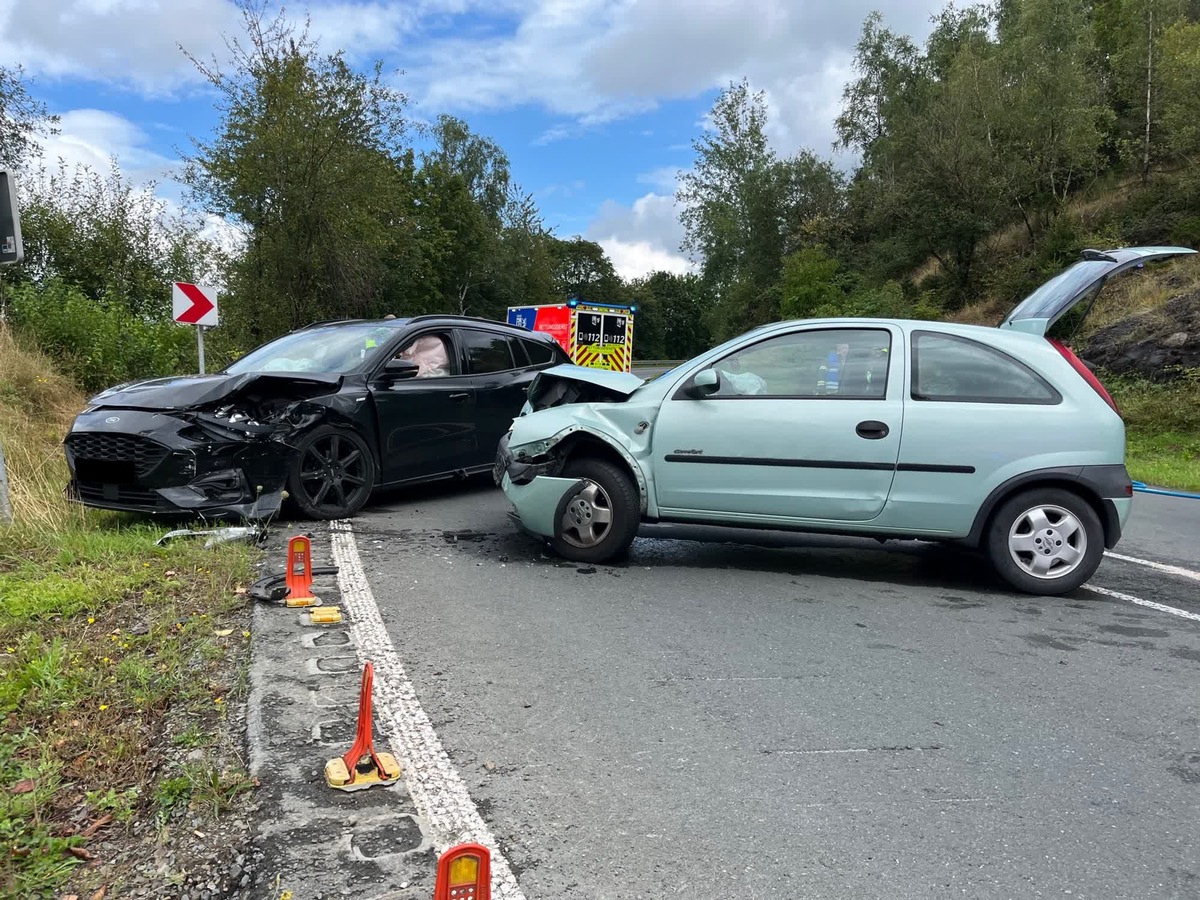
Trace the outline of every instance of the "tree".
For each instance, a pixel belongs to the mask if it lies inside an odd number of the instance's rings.
[[[22,187],[22,221],[26,258],[15,274],[41,288],[52,281],[75,288],[93,303],[115,305],[130,315],[149,320],[171,318],[170,283],[175,280],[209,282],[219,277],[225,261],[221,250],[203,236],[203,225],[196,217],[174,213],[156,196],[153,182],[136,188],[121,172],[115,160],[106,176],[82,166],[70,171],[63,163],[57,170],[31,172]]]
[[[1140,174],[1144,183],[1149,179],[1153,168],[1167,150],[1168,138],[1163,128],[1163,105],[1158,72],[1163,58],[1162,44],[1165,33],[1172,25],[1185,19],[1194,4],[1186,0],[1096,0],[1093,16],[1095,37],[1099,47],[1100,69],[1103,73],[1108,102],[1113,112],[1113,131],[1116,156]]]
[[[1044,223],[1057,214],[1080,181],[1096,173],[1100,167],[1099,152],[1109,114],[1090,63],[1096,54],[1085,0],[1025,0],[1000,29],[1001,81],[993,85],[990,100],[982,104],[989,111],[999,139],[993,144],[999,166],[1006,171],[1008,197],[1021,210],[1032,235],[1031,210],[1042,214]]]
[[[442,294],[448,305],[460,314],[492,312],[481,308],[488,305],[486,287],[497,277],[503,212],[509,196],[509,163],[502,149],[489,139],[472,134],[465,122],[449,116],[440,116],[433,128],[434,147],[423,155],[419,177],[424,221],[435,219],[442,233],[434,266],[439,278]]]
[[[19,169],[29,166],[34,158],[41,155],[36,139],[40,136],[56,133],[60,117],[49,115],[45,104],[30,95],[22,67],[9,68],[0,66],[0,169]]]
[[[1200,24],[1186,24],[1179,21],[1162,35],[1161,48],[1162,121],[1168,133],[1172,149],[1190,162],[1200,158]]]
[[[715,294],[711,314],[716,333],[727,334],[779,317],[779,279],[783,257],[790,247],[809,241],[838,214],[841,204],[841,180],[832,166],[805,151],[783,161],[768,145],[766,135],[767,111],[764,93],[752,91],[745,79],[720,92],[710,114],[711,130],[693,143],[698,158],[692,171],[682,175],[676,197],[683,210],[681,217],[686,231],[684,248],[702,261],[702,275]]]
[[[855,50],[854,69],[858,77],[846,85],[842,97],[842,110],[835,122],[840,147],[858,149],[866,161],[870,158],[872,149],[889,135],[897,121],[910,105],[914,94],[926,79],[919,51],[908,36],[898,35],[883,25],[882,14],[873,11],[865,20]]]
[[[786,318],[802,318],[812,316],[816,310],[826,307],[836,307],[845,296],[843,289],[839,262],[818,247],[800,249],[786,258],[783,271],[781,312]]]
[[[639,308],[635,318],[635,355],[640,359],[688,359],[710,348],[714,340],[708,326],[708,314],[712,301],[711,291],[702,278],[694,274],[679,274],[657,271],[642,279],[636,280],[630,285],[630,295]]]
[[[297,32],[280,13],[272,20],[264,19],[265,0],[243,0],[241,7],[247,40],[229,40],[233,60],[230,71],[189,56],[219,94],[220,124],[211,140],[194,140],[195,153],[187,161],[185,179],[194,197],[208,210],[242,226],[246,247],[230,269],[228,317],[248,341],[259,341],[321,318],[399,312],[426,304],[435,294],[427,237],[418,224],[413,153],[405,147],[405,97],[387,85],[378,63],[368,76],[353,71],[340,54],[319,55],[305,28]]]
[[[563,300],[574,298],[583,302],[606,303],[621,302],[624,287],[611,262],[599,244],[577,236],[569,240],[552,240],[551,251],[555,264],[555,294]]]

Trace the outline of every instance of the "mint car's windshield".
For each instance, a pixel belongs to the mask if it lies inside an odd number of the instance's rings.
[[[287,335],[254,350],[225,369],[227,374],[240,374],[270,372],[311,372],[331,374],[345,374],[358,368],[366,358],[383,346],[396,333],[393,328],[375,323],[343,324],[308,329]]]

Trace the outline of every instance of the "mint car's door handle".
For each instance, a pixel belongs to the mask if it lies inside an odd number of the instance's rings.
[[[859,423],[856,428],[856,433],[861,437],[865,439],[881,439],[887,437],[890,430],[887,424],[879,421],[872,420],[868,420]]]

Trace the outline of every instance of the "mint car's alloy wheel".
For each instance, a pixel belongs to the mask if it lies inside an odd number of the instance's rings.
[[[1088,540],[1085,527],[1069,510],[1053,505],[1037,505],[1021,514],[1010,528],[1008,544],[1011,557],[1022,570],[1036,578],[1054,579],[1067,575],[1079,566],[1086,554]]]
[[[1072,591],[1087,581],[1099,566],[1104,550],[1104,530],[1097,512],[1088,502],[1078,495],[1060,488],[1036,488],[1013,496],[1000,505],[992,519],[986,537],[985,548],[995,569],[1013,587],[1032,594],[1057,595]]]
[[[636,535],[640,517],[640,504],[637,489],[626,469],[608,460],[585,456],[570,460],[561,473],[562,477],[579,479],[582,483],[574,495],[569,497],[558,520],[551,544],[558,554],[572,561],[594,563],[605,562],[621,555],[627,550]]]
[[[605,490],[596,482],[590,482],[568,504],[560,523],[560,533],[563,540],[573,546],[581,548],[591,548],[600,543],[611,529],[613,519],[612,502]]]

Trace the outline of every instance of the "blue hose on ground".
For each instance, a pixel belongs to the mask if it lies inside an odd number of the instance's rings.
[[[1200,494],[1150,487],[1143,482],[1133,481],[1134,490],[1139,492],[1180,498],[1200,500]]]

